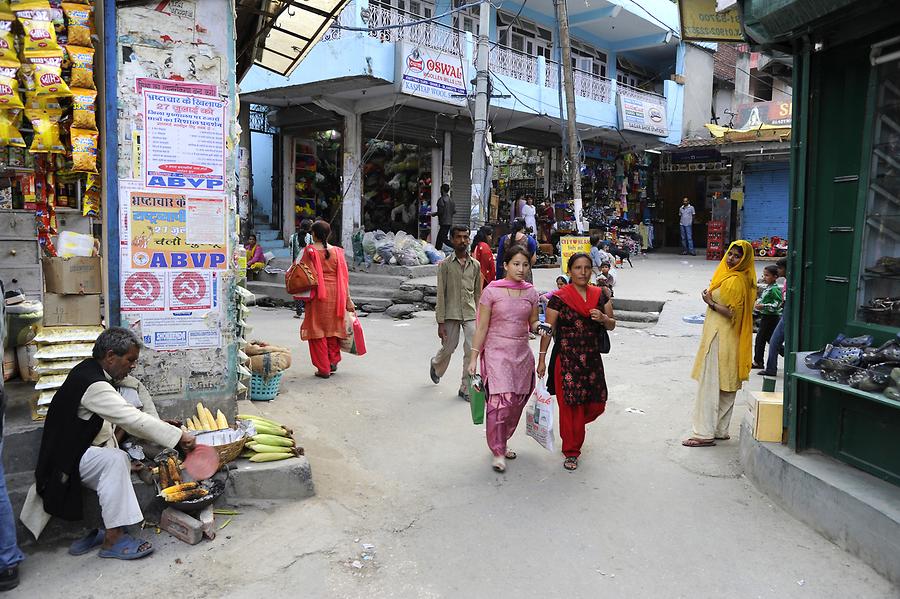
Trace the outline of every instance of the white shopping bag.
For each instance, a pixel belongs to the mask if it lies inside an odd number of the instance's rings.
[[[543,447],[549,451],[554,452],[553,411],[552,399],[545,386],[543,379],[538,379],[535,390],[526,409],[526,434],[534,439]]]

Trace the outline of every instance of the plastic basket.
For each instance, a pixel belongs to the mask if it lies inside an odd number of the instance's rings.
[[[268,401],[274,399],[278,394],[283,373],[279,373],[267,379],[260,375],[254,373],[251,377],[250,384],[250,399],[256,401]]]

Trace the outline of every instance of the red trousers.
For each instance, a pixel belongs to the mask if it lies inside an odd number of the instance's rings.
[[[606,402],[594,402],[578,405],[570,405],[566,403],[563,396],[562,377],[558,362],[554,370],[555,378],[555,387],[559,412],[559,430],[562,441],[562,452],[567,457],[579,457],[585,438],[585,428],[587,424],[593,421],[603,413],[605,409]]]
[[[313,365],[317,368],[318,372],[324,375],[331,373],[331,365],[337,365],[341,360],[340,339],[336,337],[329,337],[325,338],[313,339],[308,340],[310,354]]]

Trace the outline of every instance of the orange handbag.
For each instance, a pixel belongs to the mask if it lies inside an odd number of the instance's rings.
[[[287,293],[293,295],[297,295],[310,290],[316,287],[318,283],[316,275],[306,264],[298,261],[292,264],[285,274],[285,285]]]

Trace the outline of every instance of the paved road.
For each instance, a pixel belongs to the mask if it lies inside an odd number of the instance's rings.
[[[318,496],[296,504],[246,506],[216,541],[191,548],[157,535],[157,554],[140,563],[113,563],[93,557],[71,558],[60,549],[32,555],[23,570],[22,597],[55,597],[63,583],[69,597],[107,596],[114,591],[129,597],[155,597],[164,592],[193,597],[253,597],[277,594],[301,597],[479,597],[842,598],[896,598],[899,591],[865,565],[774,506],[741,475],[737,449],[738,424],[746,408],[737,408],[730,441],[713,448],[685,449],[678,443],[688,431],[695,384],[688,378],[700,329],[680,322],[681,315],[700,311],[699,291],[711,276],[711,263],[659,255],[622,271],[617,296],[669,300],[658,328],[617,330],[606,365],[610,396],[607,413],[591,426],[579,471],[564,472],[560,455],[548,453],[518,430],[511,444],[520,454],[503,475],[493,473],[482,427],[471,426],[467,405],[456,397],[458,358],[440,385],[432,385],[427,374],[428,357],[438,345],[431,313],[401,323],[372,317],[364,321],[370,353],[363,358],[348,357],[332,380],[317,380],[289,310],[253,310],[254,337],[296,348],[295,363],[283,382],[284,391],[273,403],[241,406],[290,423],[298,432],[312,464]],[[539,273],[538,285],[552,282],[553,273]]]

